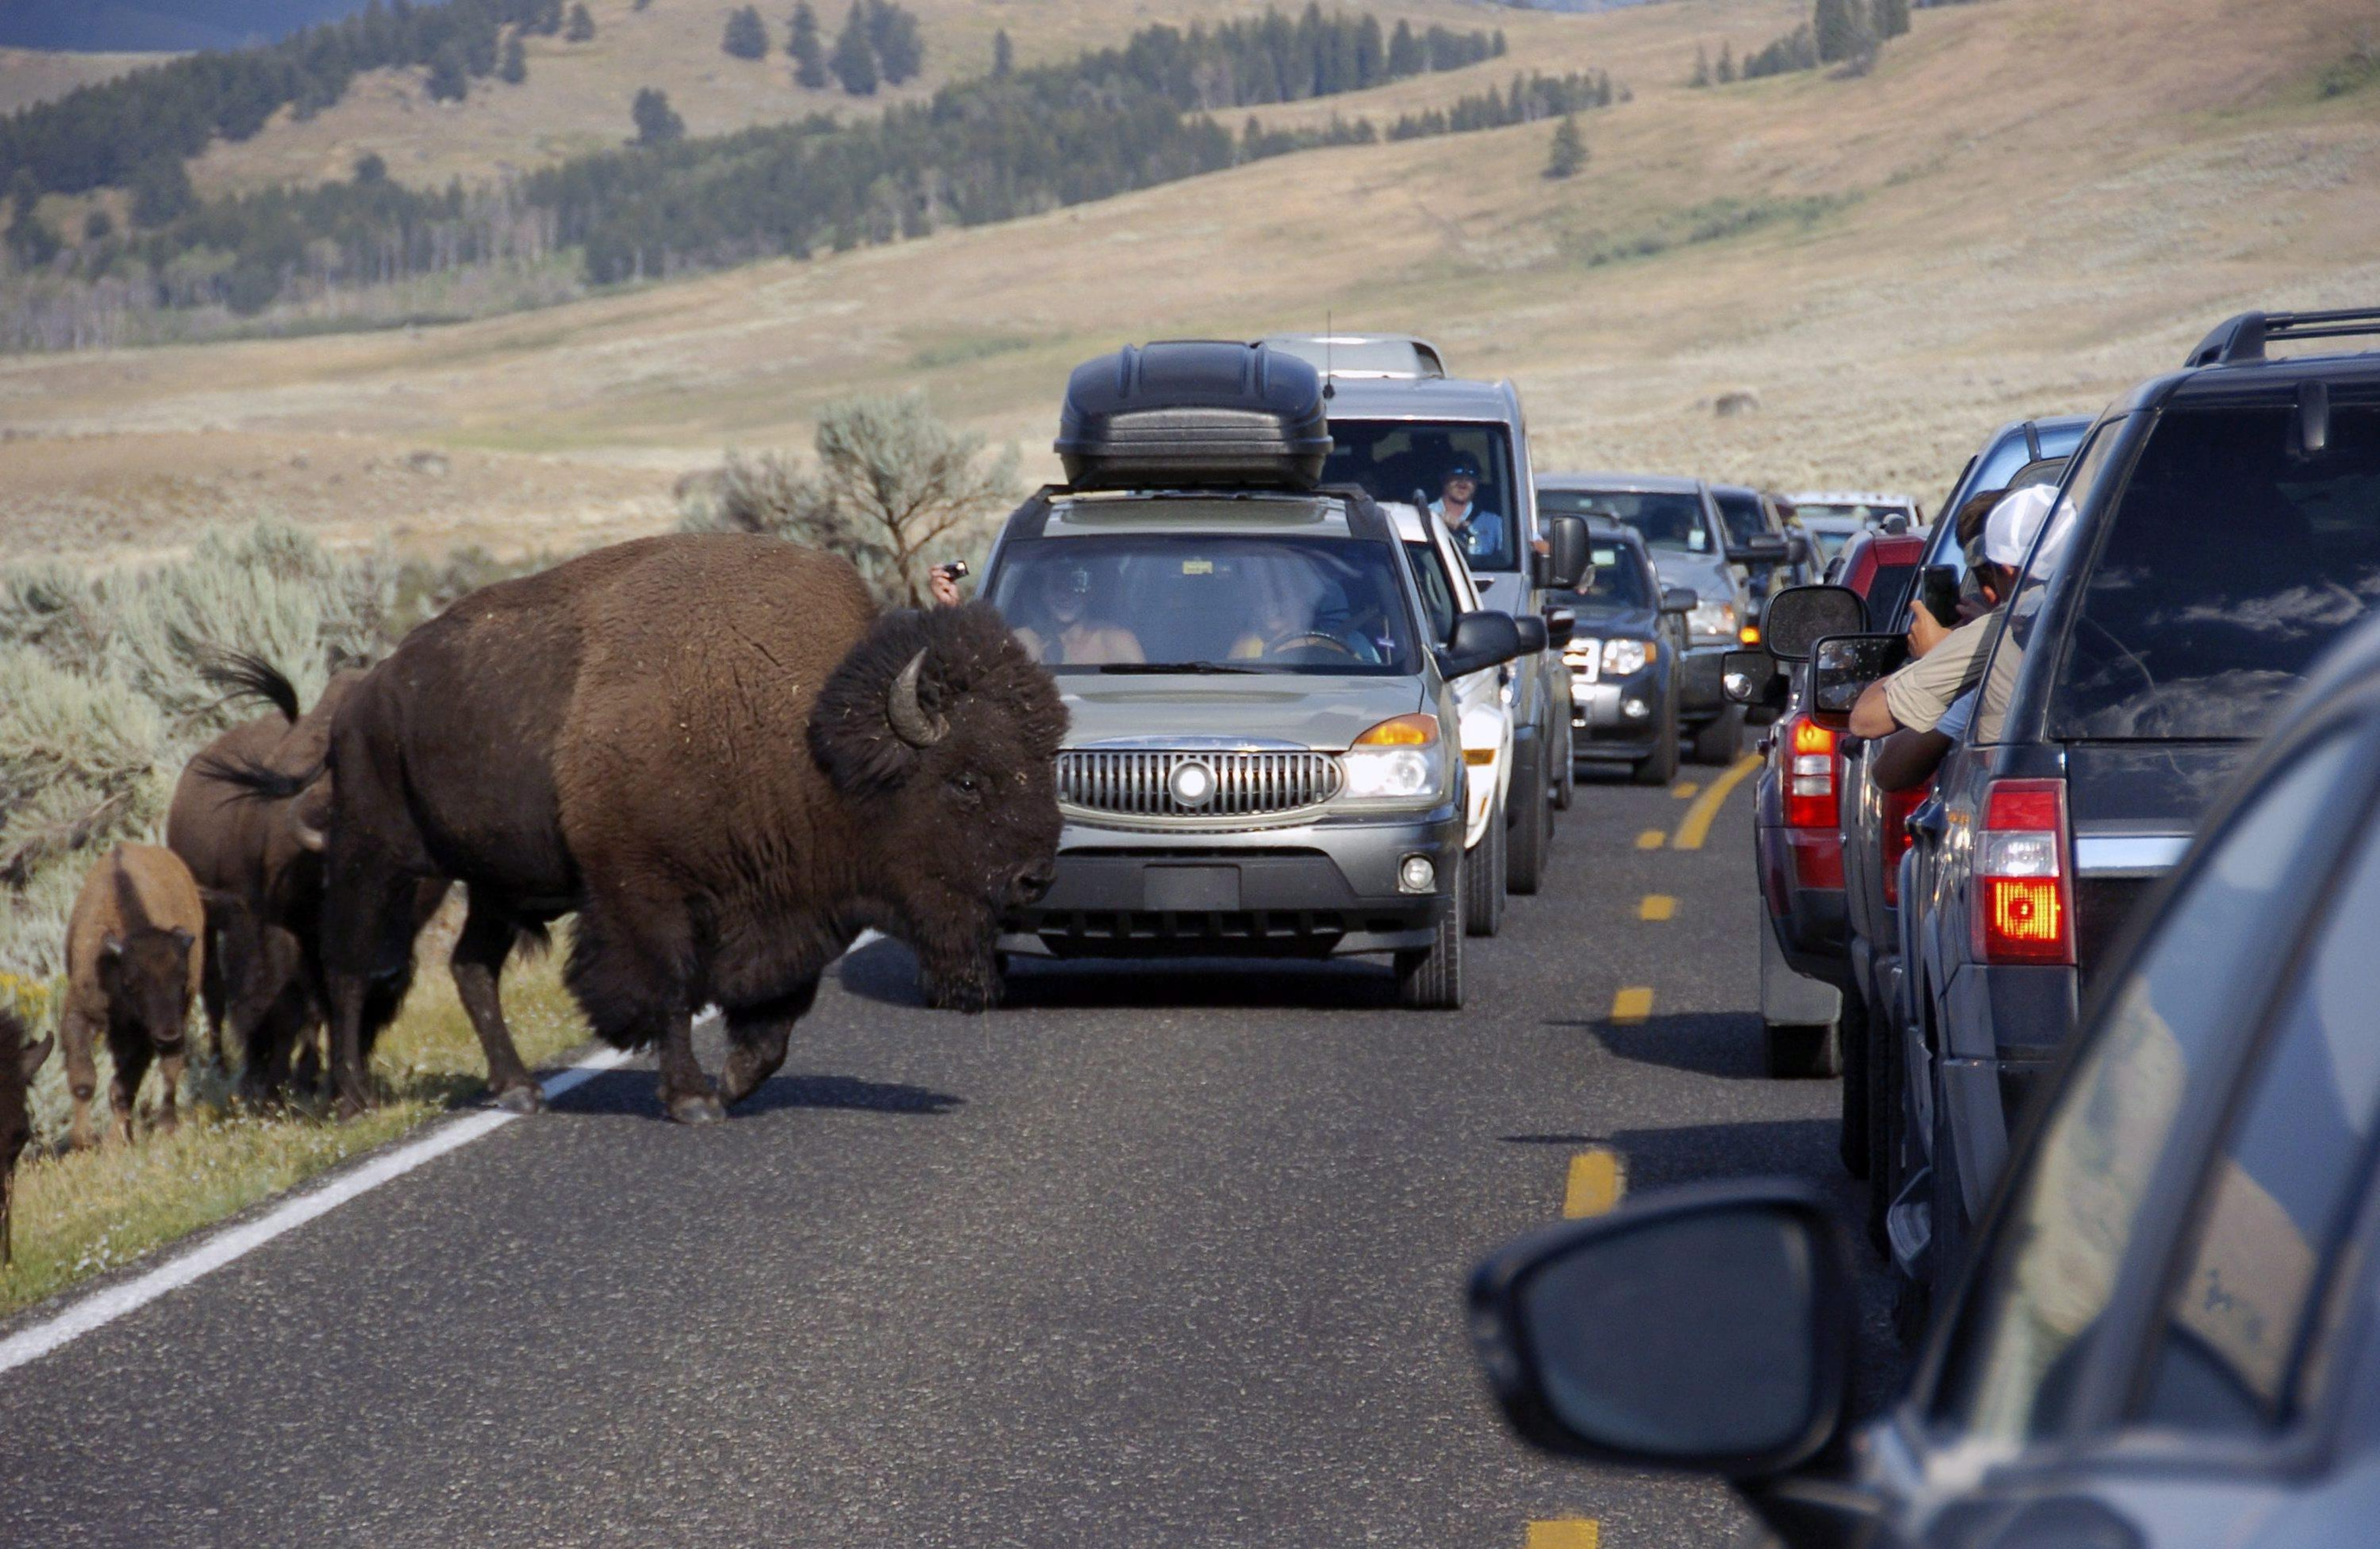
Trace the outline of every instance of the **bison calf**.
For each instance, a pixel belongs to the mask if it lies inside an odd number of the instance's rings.
[[[169,850],[149,845],[119,844],[87,878],[70,914],[67,951],[69,983],[59,1033],[73,1106],[69,1142],[79,1149],[94,1142],[89,1111],[96,1084],[95,1041],[103,1031],[115,1066],[110,1098],[122,1133],[132,1139],[134,1101],[152,1057],[159,1063],[165,1086],[154,1122],[162,1131],[176,1128],[178,1089],[186,1060],[185,1041],[190,1008],[200,994],[206,918],[200,893],[187,866]]]
[[[0,1264],[12,1261],[11,1224],[15,1165],[31,1138],[28,1094],[33,1077],[52,1049],[53,1039],[47,1036],[38,1044],[28,1044],[24,1024],[13,1011],[0,1009]]]

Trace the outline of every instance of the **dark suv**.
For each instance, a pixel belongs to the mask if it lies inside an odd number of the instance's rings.
[[[2380,334],[2380,311],[2240,316],[2218,326],[2179,372],[2144,383],[2098,418],[2062,479],[2060,503],[2034,546],[1983,675],[1971,739],[1953,747],[1937,773],[1935,796],[1911,818],[1900,925],[1911,1016],[1899,1042],[1900,1102],[1890,1105],[1888,1225],[1894,1257],[1912,1277],[1939,1283],[1954,1273],[2005,1157],[2011,1120],[2067,1039],[2133,907],[2181,855],[2212,795],[2237,768],[2317,653],[2380,600],[2380,354],[2270,359],[2266,342]],[[1858,685],[1830,676],[1858,642],[1820,643],[1813,665],[1814,694],[1829,704]]]

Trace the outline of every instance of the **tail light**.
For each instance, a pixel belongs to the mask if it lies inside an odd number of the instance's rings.
[[[1909,818],[1932,792],[1932,778],[1912,788],[1882,794],[1881,874],[1884,901],[1889,906],[1898,907],[1900,896],[1899,863],[1912,843],[1907,825]]]
[[[1973,932],[1976,957],[1985,964],[2072,964],[2074,960],[2070,884],[2066,867],[2069,835],[2063,781],[2012,778],[1993,783],[1986,794],[1983,824],[1976,837]]]
[[[1788,756],[1785,788],[1785,821],[1788,827],[1837,829],[1839,820],[1836,779],[1837,733],[1800,714],[1790,720],[1782,737]]]

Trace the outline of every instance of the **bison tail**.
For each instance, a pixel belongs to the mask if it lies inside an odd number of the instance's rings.
[[[549,927],[543,922],[516,924],[513,950],[515,954],[525,958],[541,957],[551,950],[552,937]]]
[[[272,664],[253,653],[206,648],[200,676],[212,684],[225,690],[225,702],[243,698],[255,698],[270,703],[285,720],[293,725],[300,719],[302,711],[298,691],[289,678]]]
[[[249,756],[209,752],[194,762],[196,769],[206,777],[231,786],[240,798],[261,800],[290,800],[305,792],[327,773],[327,759],[318,761],[310,766],[296,771],[283,771]]]

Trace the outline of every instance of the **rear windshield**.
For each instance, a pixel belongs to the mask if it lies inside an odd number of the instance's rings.
[[[1612,543],[1592,544],[1590,554],[1595,568],[1590,585],[1575,592],[1549,592],[1548,601],[1558,605],[1607,609],[1650,609],[1654,604],[1651,579],[1635,551]]]
[[[1136,533],[1020,541],[1004,545],[989,594],[1029,653],[1057,672],[1237,672],[1408,676],[1419,670],[1412,622],[1394,548],[1377,542],[1195,534]]]
[[[2257,737],[2322,650],[2380,603],[2380,407],[2338,405],[2331,411],[2328,452],[2310,460],[2289,455],[2295,413],[2289,406],[2177,409],[2166,412],[2143,450],[2091,576],[2049,704],[2051,736],[2082,738],[2241,738]]]
[[[1660,492],[1599,492],[1540,489],[1539,501],[1542,512],[1608,518],[1633,527],[1651,549],[1706,555],[1714,551],[1713,538],[1699,494]]]
[[[1511,441],[1502,424],[1343,420],[1333,416],[1329,422],[1334,447],[1326,463],[1325,482],[1358,484],[1378,500],[1416,504],[1445,518],[1473,571],[1512,571],[1520,568]],[[1448,509],[1453,476],[1467,471],[1474,479],[1468,504],[1459,512]]]
[[[1739,545],[1768,531],[1767,520],[1758,496],[1747,492],[1713,491],[1713,499],[1718,507],[1730,543]]]

